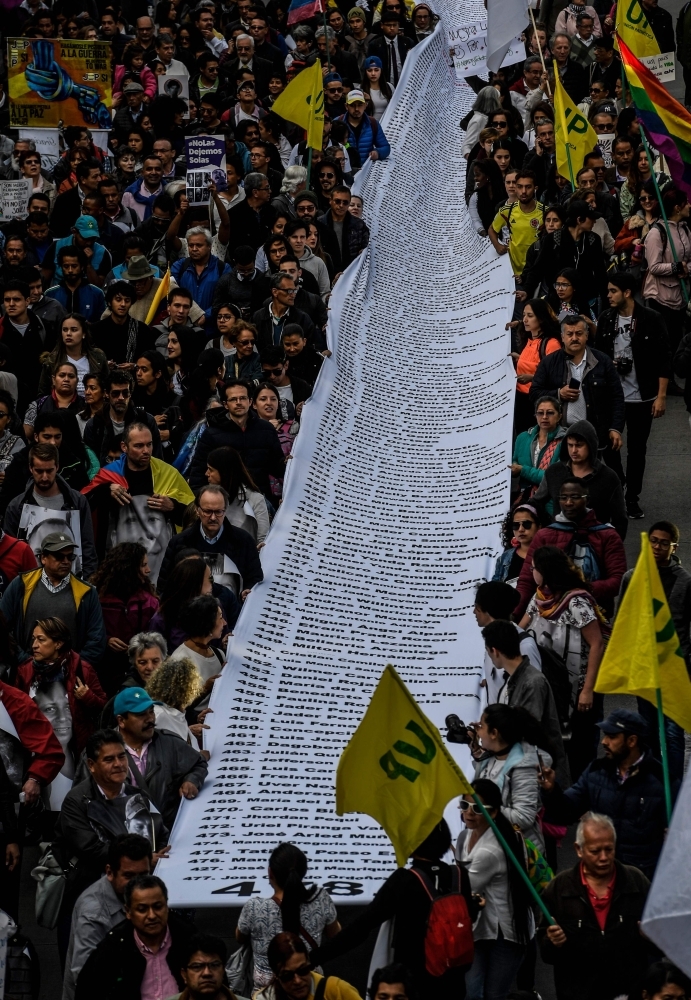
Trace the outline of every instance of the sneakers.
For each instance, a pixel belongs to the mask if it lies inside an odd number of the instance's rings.
[[[631,501],[626,503],[627,515],[630,519],[641,519],[645,516],[643,511],[640,507],[637,501]]]

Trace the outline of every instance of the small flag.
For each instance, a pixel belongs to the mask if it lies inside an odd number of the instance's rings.
[[[674,99],[666,88],[648,68],[644,66],[624,42],[620,40],[620,52],[638,119],[645,132],[650,144],[665,157],[674,183],[691,199],[691,115],[684,106]]]
[[[621,0],[617,3],[616,20],[615,48],[619,49],[619,40],[622,40],[634,55],[640,58],[661,54],[659,45],[642,8],[639,0]]]
[[[318,14],[324,13],[324,7],[321,0],[291,0],[288,12],[287,21],[288,25],[301,21],[307,20]]]
[[[559,73],[555,71],[554,78],[555,143],[558,174],[571,181],[575,190],[576,184],[576,175],[583,165],[584,157],[595,149],[598,140],[597,135],[585,117],[577,108],[563,87]]]
[[[391,839],[399,866],[405,865],[413,850],[421,844],[441,819],[446,806],[453,797],[472,793],[472,788],[444,745],[438,729],[423,713],[392,666],[387,665],[361,722],[342,754],[337,770],[336,789],[337,813],[362,812],[378,821]]]
[[[170,267],[168,267],[165,274],[160,283],[146,317],[145,324],[150,324],[155,317],[162,301],[169,294],[171,276],[170,271]]]
[[[687,731],[691,730],[691,682],[647,534],[641,536],[641,553],[616,617],[611,637],[599,669],[595,690],[601,693],[637,695],[657,706],[656,690],[661,690],[663,712]]]
[[[324,109],[323,77],[321,63],[317,59],[312,66],[304,69],[290,82],[274,103],[272,109],[277,115],[306,129],[308,147],[321,150],[323,141]]]

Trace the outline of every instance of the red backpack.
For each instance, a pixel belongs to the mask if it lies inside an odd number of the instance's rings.
[[[439,891],[425,872],[414,868],[409,869],[419,880],[431,901],[425,940],[425,962],[427,972],[433,976],[441,976],[449,969],[472,964],[474,955],[473,929],[466,901],[461,892],[461,871],[459,865],[455,863],[451,891],[447,893]]]

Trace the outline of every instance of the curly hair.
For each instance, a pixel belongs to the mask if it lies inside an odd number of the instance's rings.
[[[92,576],[91,581],[96,588],[100,597],[113,596],[125,602],[139,590],[154,594],[155,590],[152,584],[140,575],[140,568],[147,551],[142,544],[134,542],[125,542],[117,545],[107,552],[100,566]]]
[[[203,688],[203,682],[196,665],[191,658],[183,657],[175,659],[167,658],[149,680],[146,690],[152,698],[180,711],[184,711],[201,693]]]

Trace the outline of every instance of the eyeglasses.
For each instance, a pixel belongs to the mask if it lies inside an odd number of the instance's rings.
[[[201,514],[211,519],[220,519],[224,517],[225,513],[225,507],[221,510],[215,509],[205,509],[200,507],[199,510]]]
[[[664,549],[669,549],[673,545],[677,544],[669,540],[665,540],[658,538],[650,537],[650,543],[652,547]]]
[[[120,398],[118,397],[128,398],[130,394],[130,389],[109,389],[109,396],[112,398]]]
[[[573,287],[570,283],[555,282],[553,287],[557,290],[567,290]]]
[[[39,161],[35,159],[28,160],[28,159],[24,161],[25,166],[26,165],[40,165],[40,161]]]
[[[292,295],[296,295],[297,293],[297,289],[288,289],[280,288],[282,289],[277,289],[277,291],[283,294]]]
[[[216,960],[218,961],[204,962],[196,962],[188,965],[187,969],[194,972],[202,972],[206,967],[212,971],[217,971],[223,967],[223,962]]]
[[[347,208],[350,203],[350,199],[333,199],[333,203],[335,206]]]
[[[286,970],[276,975],[280,982],[285,983],[289,983],[296,977],[305,977],[310,974],[312,970],[312,966],[308,963],[294,970],[290,971]]]
[[[499,128],[508,127],[508,125],[506,121],[500,121],[494,120],[491,126],[488,127],[494,127]]]
[[[526,520],[516,521],[512,522],[511,527],[513,531],[517,531],[521,529],[528,529],[536,523],[530,519]]]
[[[461,812],[465,812],[471,810],[474,814],[478,815],[482,815],[482,809],[477,803],[473,803],[463,799],[459,803],[459,808]]]
[[[574,495],[568,494],[570,495],[559,495],[557,499],[558,499],[560,503],[566,502],[572,500],[587,499],[589,495],[588,494]]]

